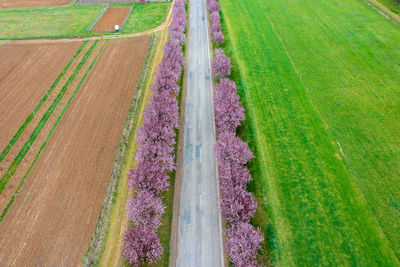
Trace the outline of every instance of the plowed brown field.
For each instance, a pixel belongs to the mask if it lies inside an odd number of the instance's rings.
[[[88,246],[98,218],[107,183],[108,183],[116,152],[131,100],[133,96],[146,54],[149,37],[132,39],[111,40],[105,47],[81,88],[71,103],[42,154],[27,179],[18,197],[0,225],[0,266],[16,265],[21,266],[75,266],[79,264]]]
[[[15,133],[45,94],[80,46],[83,42],[64,42],[66,43],[40,44],[27,44],[21,45],[7,44],[0,46],[0,130],[0,152],[4,149]]]
[[[73,0],[0,0],[0,8],[20,8],[41,7],[62,6],[70,4]]]
[[[102,33],[115,31],[114,30],[115,25],[119,25],[121,28],[124,23],[130,12],[132,7],[130,6],[117,6],[115,7],[109,7],[100,19],[93,28],[92,31],[94,33]]]

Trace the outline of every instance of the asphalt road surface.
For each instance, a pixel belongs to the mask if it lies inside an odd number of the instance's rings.
[[[219,207],[219,189],[217,180],[216,161],[213,151],[213,146],[216,140],[212,99],[212,88],[210,56],[206,4],[205,0],[190,0],[190,27],[188,43],[188,75],[186,109],[184,145],[184,157],[182,185],[179,212],[179,224],[177,262],[177,267],[191,267],[204,266],[209,267],[218,266],[224,266],[221,218]]]

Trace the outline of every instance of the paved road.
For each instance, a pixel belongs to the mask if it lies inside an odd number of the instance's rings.
[[[216,161],[213,151],[213,146],[216,141],[212,100],[212,84],[206,5],[205,0],[190,0],[190,25],[188,49],[188,74],[184,145],[184,157],[182,187],[179,211],[179,228],[177,260],[177,267],[192,267],[203,266],[207,267],[224,266],[221,219],[219,208],[219,193],[216,170]]]

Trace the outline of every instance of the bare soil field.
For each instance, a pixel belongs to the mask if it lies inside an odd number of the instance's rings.
[[[41,7],[65,6],[69,4],[73,1],[71,0],[0,0],[0,8],[22,8]]]
[[[131,6],[117,6],[113,7],[109,7],[97,23],[93,28],[91,32],[96,33],[102,33],[115,31],[114,30],[115,25],[119,25],[121,29],[123,27],[122,26],[125,22],[132,8]]]
[[[102,202],[125,121],[146,54],[149,37],[132,39],[111,40],[105,47],[83,85],[71,103],[38,161],[28,177],[18,197],[0,225],[0,265],[5,266],[15,265],[22,266],[65,266],[78,265],[86,251],[99,216]]]
[[[81,80],[101,48],[103,42],[99,42],[90,54],[85,63],[77,74],[74,79],[71,78],[77,70],[76,70],[82,60],[94,42],[92,41],[87,44],[78,56],[50,95],[49,97],[26,128],[23,133],[0,164],[0,178],[8,171],[9,167],[30,137],[38,125],[45,114],[63,89],[63,88],[67,88],[63,96],[39,133],[21,162],[3,190],[0,195],[0,213],[6,208],[19,185],[19,184],[27,172],[46,139],[64,108],[73,95]]]
[[[0,49],[0,82],[0,152],[4,149],[10,140],[27,117],[33,110],[40,100],[45,94],[80,46],[81,42],[68,42],[63,43],[33,44],[14,44],[10,43],[2,45]]]
[[[63,117],[48,144],[26,181],[19,196],[0,225],[0,265],[39,266],[46,265],[69,266],[79,264],[85,253],[98,218],[107,183],[109,179],[116,151],[129,107],[146,54],[149,37],[133,39],[112,40],[105,47],[89,75]]]

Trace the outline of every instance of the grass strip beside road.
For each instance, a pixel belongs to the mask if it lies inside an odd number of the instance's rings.
[[[87,76],[91,70],[97,60],[98,57],[101,53],[104,47],[108,42],[110,40],[106,40],[102,46],[86,72],[82,78],[79,84],[72,95],[59,116],[56,121],[46,139],[40,148],[35,158],[18,186],[17,190],[16,190],[6,207],[3,211],[0,217],[0,223],[15,200],[19,193],[21,188],[23,185],[31,170],[32,169],[39,158],[40,155],[46,146],[56,127],[62,118],[65,112],[76,95],[81,87]],[[91,48],[93,47],[94,50],[95,45],[94,43]]]
[[[96,46],[99,40],[96,40],[87,52],[75,70],[61,90],[52,104],[46,112],[34,130],[30,137],[11,164],[5,175],[4,175],[0,181],[0,195],[2,191],[3,191],[9,180],[13,175],[24,157],[29,150],[32,144],[46,123],[48,119],[52,114],[54,110],[63,97],[69,86],[73,81],[88,58]]]
[[[71,65],[82,50],[86,45],[89,41],[85,41],[79,48],[74,55],[60,74],[50,87],[49,89],[40,101],[32,112],[26,119],[24,122],[17,131],[15,135],[12,138],[9,143],[0,155],[0,162],[3,160],[21,135],[35,115],[47,99],[54,89],[58,84],[68,70]]]

